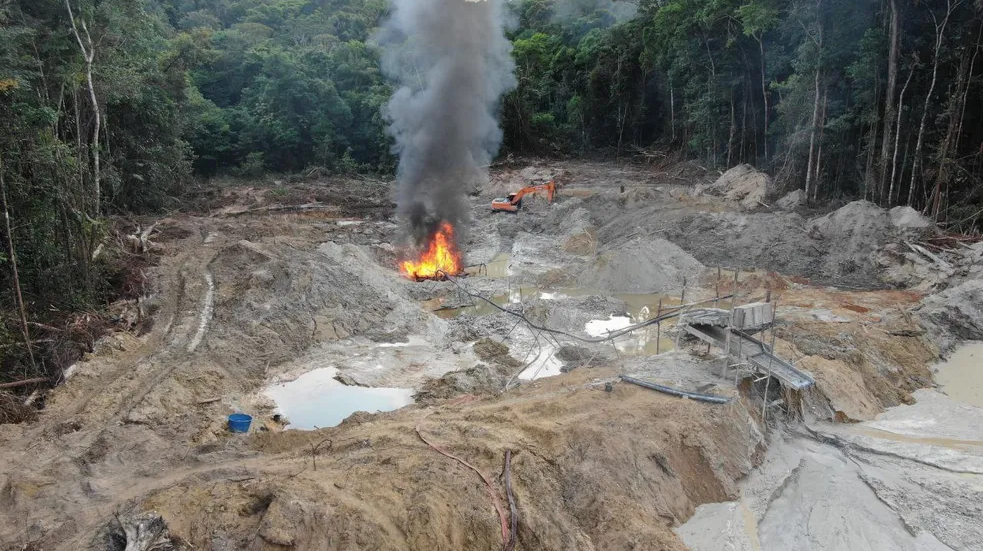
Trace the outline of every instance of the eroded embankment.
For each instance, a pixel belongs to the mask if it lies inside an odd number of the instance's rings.
[[[200,547],[222,539],[234,548],[244,548],[257,534],[267,542],[313,549],[326,540],[330,549],[349,545],[377,549],[500,549],[500,528],[491,497],[478,477],[423,443],[416,431],[448,452],[464,457],[492,479],[496,492],[504,497],[502,470],[505,450],[512,450],[511,481],[519,514],[518,527],[522,547],[533,549],[629,549],[640,545],[682,550],[671,531],[673,525],[689,517],[699,503],[734,499],[738,480],[752,468],[752,458],[760,457],[761,433],[739,400],[724,406],[711,406],[669,397],[628,385],[615,385],[611,393],[592,380],[613,378],[613,370],[597,369],[526,385],[500,398],[486,398],[370,416],[358,415],[339,426],[313,435],[294,431],[256,435],[251,446],[270,459],[265,466],[243,470],[240,481],[214,473],[198,475],[135,501],[142,507],[158,509],[167,518],[172,531]],[[318,454],[315,470],[310,444],[330,439]]]

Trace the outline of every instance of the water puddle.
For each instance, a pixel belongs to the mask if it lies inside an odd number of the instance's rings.
[[[964,403],[983,408],[983,342],[964,345],[955,350],[948,360],[936,366],[937,370],[936,379],[946,394],[953,399]]]
[[[606,336],[610,333],[654,318],[658,315],[660,301],[663,308],[679,304],[678,297],[669,297],[665,295],[650,294],[652,295],[615,295],[629,306],[628,315],[613,315],[606,319],[590,320],[585,327],[585,332],[592,337]],[[666,335],[666,322],[660,327],[654,325],[635,330],[611,341],[615,348],[624,354],[642,356],[656,355],[674,349],[674,341]]]
[[[633,324],[629,316],[612,315],[606,320],[592,320],[588,322],[585,327],[586,333],[593,337],[600,337],[625,328]]]
[[[372,388],[347,386],[334,379],[339,370],[331,367],[324,367],[305,373],[293,381],[272,384],[262,392],[276,403],[277,411],[286,418],[290,429],[310,430],[336,426],[353,413],[360,411],[372,412],[391,411],[413,403],[413,390],[404,388]]]
[[[521,372],[518,378],[522,380],[533,380],[560,375],[562,372],[563,362],[556,357],[557,347],[551,344],[545,344],[536,350],[531,351],[530,357],[527,361],[531,362],[528,367]]]
[[[405,342],[389,342],[375,343],[375,346],[382,348],[397,348],[415,346],[426,346],[429,342],[425,339],[417,335],[410,335]]]
[[[472,276],[481,276],[496,279],[501,279],[509,277],[509,265],[511,257],[511,253],[507,252],[497,254],[490,262],[465,268],[465,272]]]
[[[476,316],[483,316],[495,314],[502,311],[494,305],[506,307],[517,305],[537,299],[553,299],[556,295],[545,293],[534,287],[516,287],[507,292],[487,297],[493,304],[480,299],[474,299],[472,304],[460,307],[446,308],[441,305],[441,299],[436,300],[437,306],[432,313],[444,319],[451,319],[464,314]]]

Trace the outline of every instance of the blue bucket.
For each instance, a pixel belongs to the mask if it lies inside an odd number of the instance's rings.
[[[228,418],[228,427],[231,432],[239,432],[243,433],[248,432],[252,418],[251,416],[243,413],[230,414]]]

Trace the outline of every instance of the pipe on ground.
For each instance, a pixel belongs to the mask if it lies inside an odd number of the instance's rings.
[[[671,395],[709,403],[724,404],[729,402],[730,398],[685,391],[645,381],[621,374],[620,379],[628,383],[634,384],[642,387]]]

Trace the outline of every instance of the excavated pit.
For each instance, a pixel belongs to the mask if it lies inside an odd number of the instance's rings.
[[[249,209],[227,204],[206,216],[177,215],[161,223],[177,228],[156,272],[158,321],[148,336],[114,335],[75,368],[70,381],[50,394],[47,409],[32,424],[0,425],[1,504],[8,522],[0,523],[0,548],[96,549],[118,510],[124,519],[157,510],[178,548],[215,549],[502,549],[501,526],[484,483],[436,447],[469,461],[503,496],[503,458],[509,450],[521,549],[856,549],[981,549],[981,447],[973,431],[982,420],[972,394],[976,348],[960,349],[935,374],[949,398],[930,388],[939,341],[948,350],[977,334],[976,272],[968,266],[952,284],[937,274],[924,286],[930,267],[916,254],[890,248],[927,230],[916,220],[861,203],[810,221],[796,212],[751,208],[695,192],[713,179],[690,166],[685,184],[642,166],[568,162],[498,172],[473,203],[475,216],[465,251],[466,280],[413,282],[397,273],[396,223],[383,190],[336,189],[379,202],[370,214],[345,211],[344,200],[326,216],[275,216],[255,205],[256,190],[243,191]],[[672,320],[607,342],[588,342],[684,302],[705,301],[725,308],[735,291],[741,304],[770,295],[778,302],[775,353],[815,376],[816,387],[795,397],[724,367],[721,354],[678,333]],[[542,172],[562,184],[553,206],[531,197],[517,216],[492,215],[486,203]],[[732,399],[723,405],[686,400],[619,382],[620,375]],[[223,420],[237,410],[254,416],[250,435],[230,435]],[[471,295],[480,295],[532,322],[567,334],[543,331]],[[762,414],[762,400],[784,400]]]

